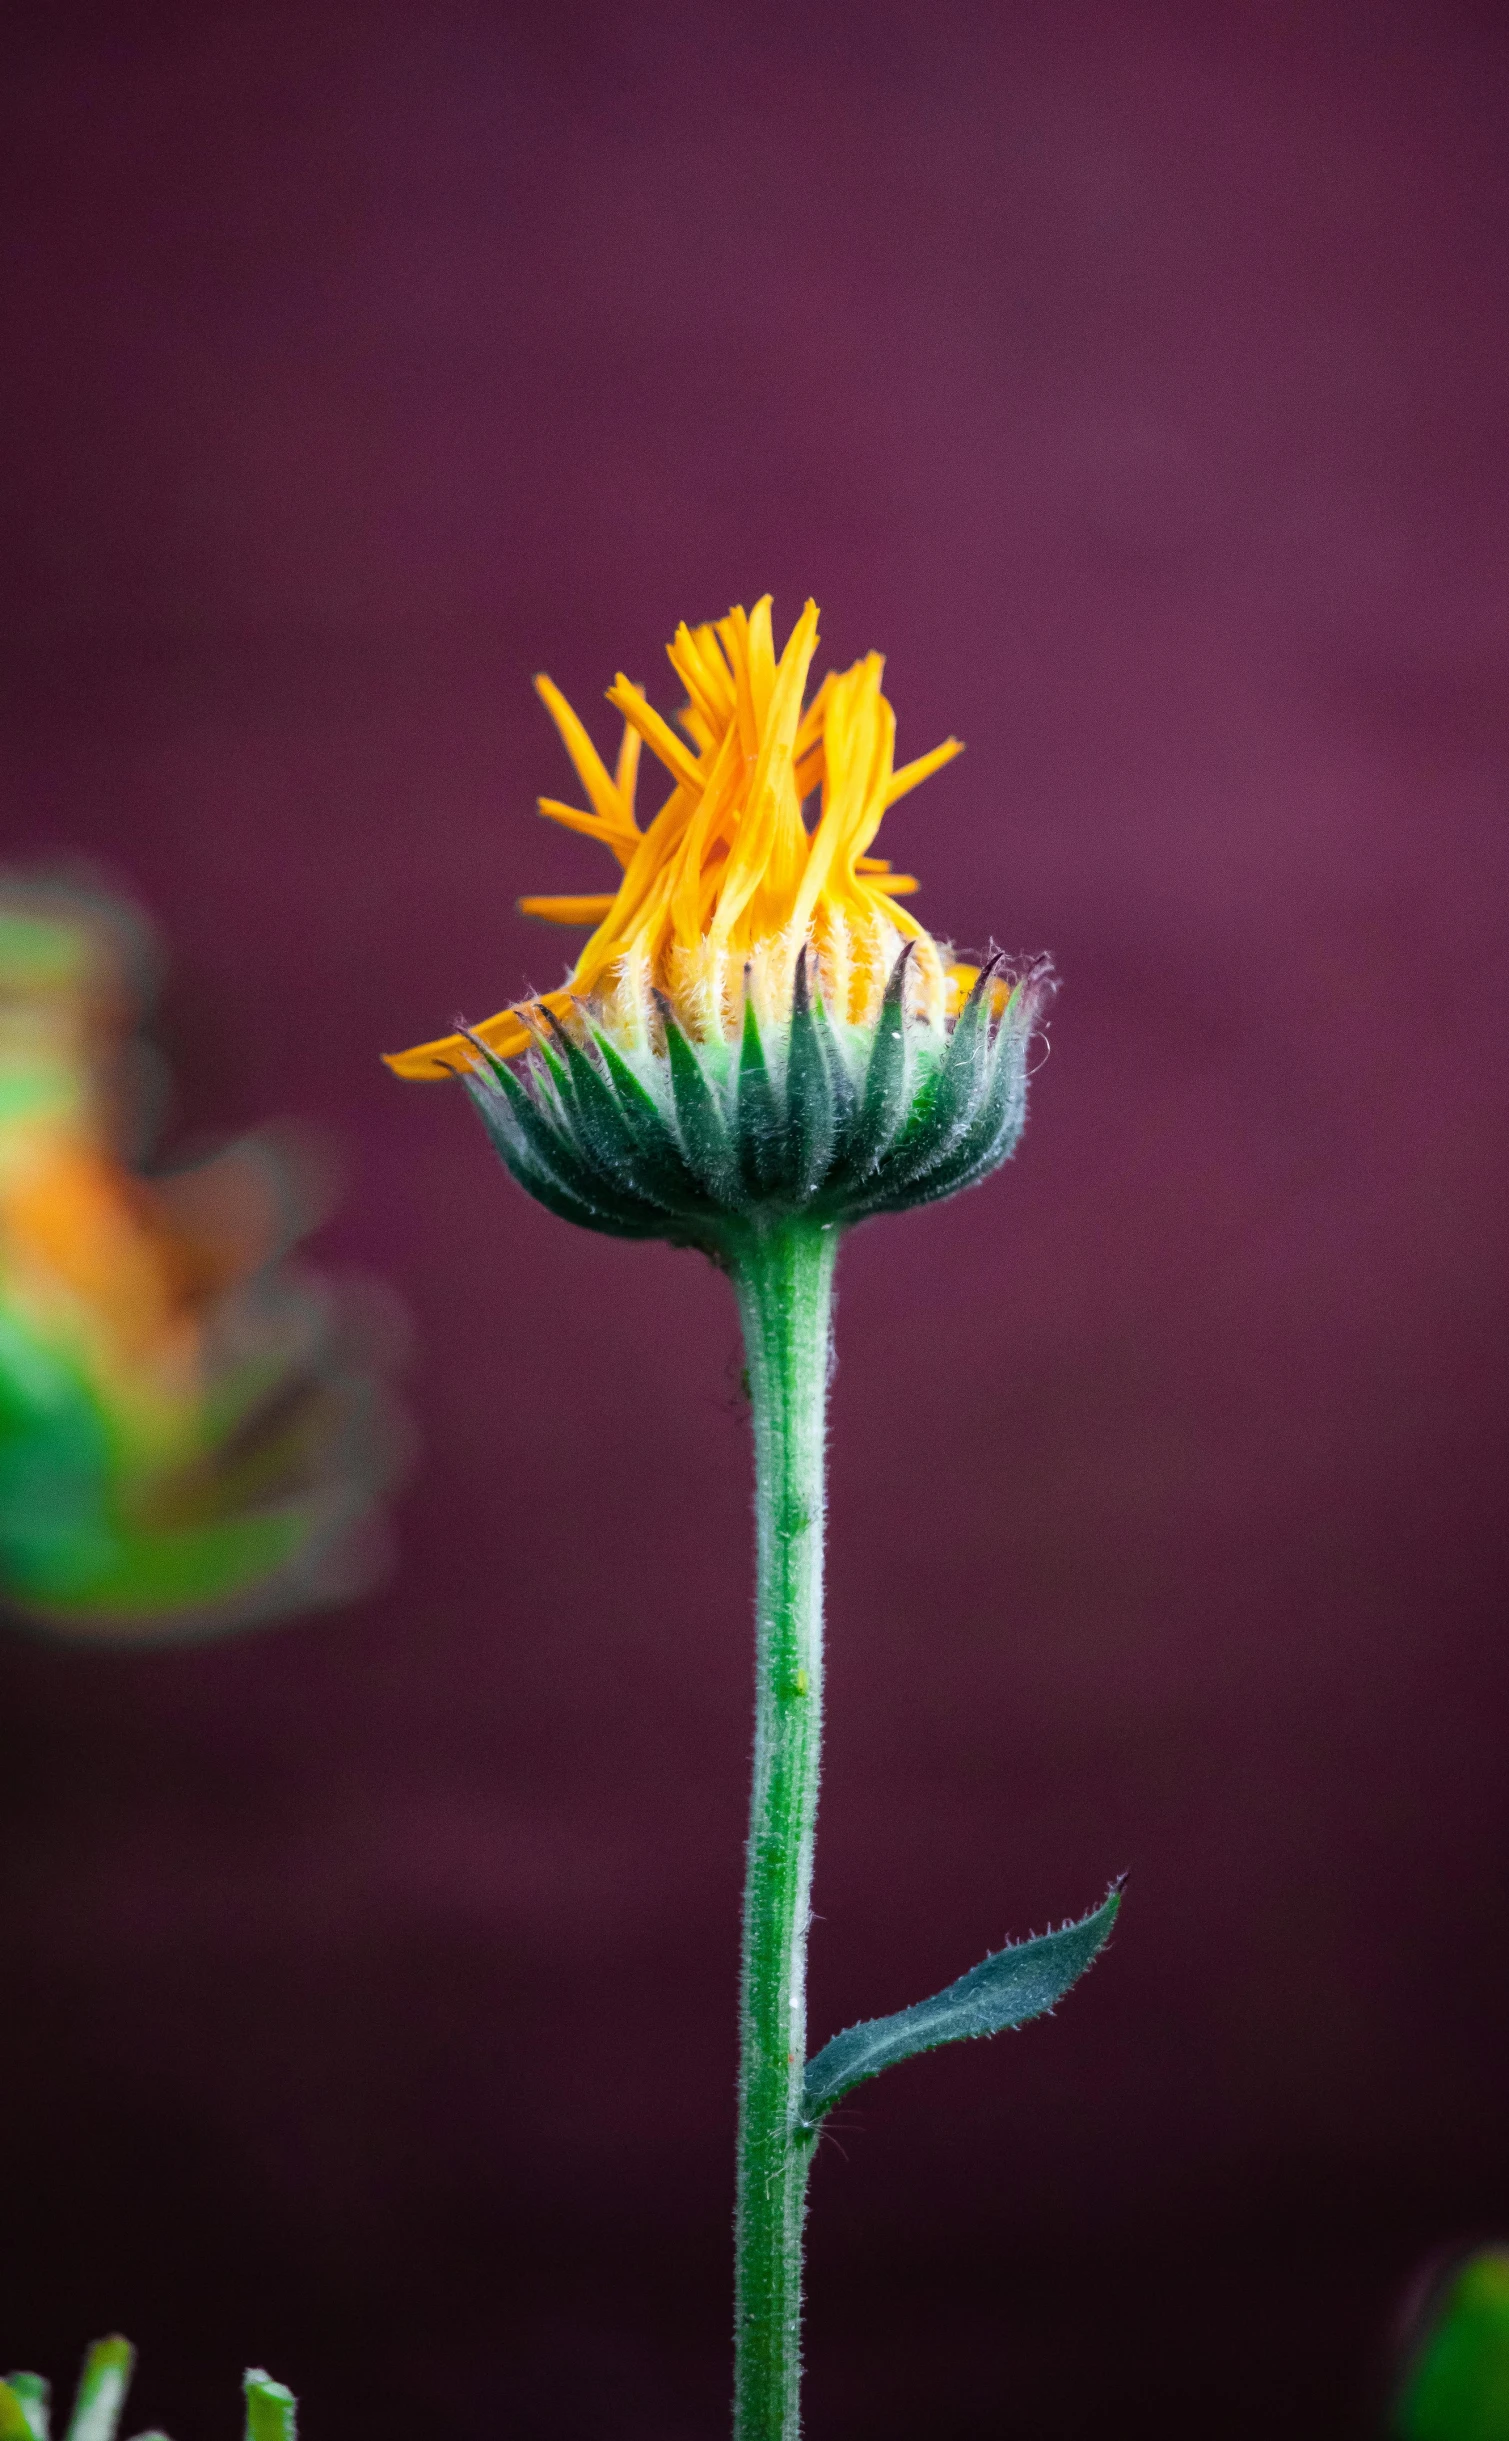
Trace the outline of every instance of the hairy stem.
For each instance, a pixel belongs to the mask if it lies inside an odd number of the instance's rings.
[[[832,1287],[838,1230],[789,1218],[747,1236],[731,1266],[746,1346],[755,1443],[757,1548],[755,1744],[743,1922],[736,2231],[735,2441],[794,2441],[799,2429],[802,2238],[806,2182],[814,2139],[801,2117],[806,2048],[806,1959],[821,1737],[825,1417]]]

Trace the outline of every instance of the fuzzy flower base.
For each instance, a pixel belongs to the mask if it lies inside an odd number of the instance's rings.
[[[875,1026],[833,1022],[809,989],[807,952],[798,957],[791,1008],[783,1023],[763,1023],[748,999],[738,1041],[692,1042],[664,1006],[657,1043],[622,1049],[593,1019],[576,1013],[574,1024],[545,1013],[522,1078],[476,1037],[467,1084],[494,1145],[519,1184],[558,1215],[603,1232],[699,1245],[719,1256],[742,1225],[796,1213],[833,1228],[952,1195],[990,1174],[1014,1149],[1025,1117],[1027,1047],[1050,984],[1041,965],[1004,992],[1000,1016],[993,1015],[998,959],[984,967],[951,1031],[905,1008],[910,944],[896,960]]]

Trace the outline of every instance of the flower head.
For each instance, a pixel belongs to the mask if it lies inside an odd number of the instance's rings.
[[[679,628],[668,655],[686,696],[676,732],[621,673],[607,693],[626,725],[611,774],[575,713],[546,677],[536,681],[590,802],[585,809],[542,797],[541,813],[604,844],[623,870],[616,893],[522,899],[523,909],[548,921],[595,926],[564,988],[516,1003],[480,1024],[388,1059],[405,1078],[464,1075],[511,1170],[540,1199],[593,1227],[709,1243],[760,1203],[797,1204],[844,1222],[958,1190],[1006,1157],[1023,1121],[1026,1042],[1050,986],[1043,961],[1012,979],[995,956],[984,969],[958,965],[902,902],[919,886],[871,852],[885,811],[961,751],[953,738],[897,769],[894,712],[881,690],[883,658],[873,653],[806,696],[819,615],[810,600],[777,656],[768,596],[714,624]],[[642,831],[634,801],[642,745],[666,768],[671,793]]]

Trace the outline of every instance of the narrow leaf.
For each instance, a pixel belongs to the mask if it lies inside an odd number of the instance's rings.
[[[296,2402],[292,2391],[260,2369],[248,2369],[244,2378],[246,2405],[245,2441],[296,2441]]]
[[[806,2071],[803,2117],[809,2126],[858,2084],[913,2055],[964,2039],[983,2037],[1026,2022],[1050,2010],[1093,1961],[1112,1930],[1120,1904],[1119,1882],[1096,1912],[1060,1930],[1013,1944],[989,1957],[935,1996],[890,2016],[862,2022],[835,2037],[816,2056]]]
[[[33,2422],[26,2402],[18,2395],[14,2385],[17,2378],[13,2376],[0,2384],[0,2441],[46,2441],[45,2409],[44,2421],[40,2427]]]
[[[0,2400],[0,2441],[24,2441],[28,2433],[33,2441],[50,2441],[50,2385],[44,2377],[30,2372],[14,2372],[6,2376],[0,2391],[5,2394]],[[18,2410],[23,2422],[19,2427],[15,2424],[13,2410]]]
[[[114,2441],[134,2363],[134,2350],[125,2338],[116,2335],[94,2343],[86,2355],[67,2432],[67,2441]]]

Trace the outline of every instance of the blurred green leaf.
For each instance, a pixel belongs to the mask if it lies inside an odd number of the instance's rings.
[[[0,2387],[0,2441],[21,2441],[22,2430],[31,2436],[31,2441],[50,2441],[50,2385],[42,2376],[27,2372],[12,2372]],[[18,2410],[23,2422],[18,2426],[13,2419]]]
[[[246,2405],[245,2441],[296,2441],[296,2403],[292,2392],[261,2369],[248,2369],[244,2378]]]
[[[94,2343],[86,2355],[67,2432],[67,2441],[114,2441],[131,2377],[136,2355],[130,2343],[118,2334]]]
[[[1497,2246],[1479,2251],[1457,2267],[1428,2307],[1395,2406],[1393,2426],[1397,2441],[1509,2441],[1509,2248]]]
[[[10,2381],[0,2382],[0,2441],[38,2441],[36,2430],[21,2399]]]

